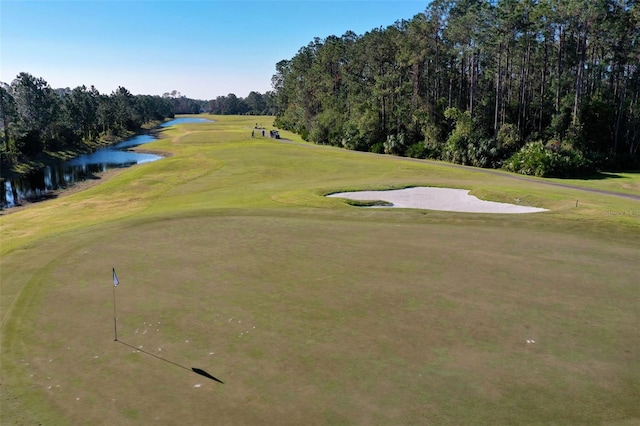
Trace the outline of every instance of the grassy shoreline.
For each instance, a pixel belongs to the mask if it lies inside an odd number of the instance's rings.
[[[93,142],[82,147],[53,152],[46,151],[39,154],[33,159],[17,159],[13,162],[7,160],[2,165],[0,177],[0,182],[11,179],[19,178],[53,164],[74,158],[80,155],[90,153],[98,149],[112,145],[140,134],[149,133],[155,133],[160,130],[158,127],[163,121],[154,121],[144,125],[138,132],[130,131],[126,131],[117,135],[104,136]]]

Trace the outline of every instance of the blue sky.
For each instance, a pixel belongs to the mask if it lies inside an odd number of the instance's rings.
[[[252,90],[264,93],[271,89],[271,77],[279,60],[292,58],[301,47],[307,45],[315,37],[340,36],[349,30],[362,34],[374,28],[388,26],[401,19],[409,19],[425,10],[428,0],[381,0],[377,1],[317,0],[205,1],[189,0],[175,1],[81,0],[69,1],[1,0],[0,5],[0,81],[9,83],[22,71],[44,78],[53,88],[94,85],[101,93],[110,93],[121,85],[135,94],[161,95],[174,89],[191,98],[210,99],[231,93],[243,98]]]

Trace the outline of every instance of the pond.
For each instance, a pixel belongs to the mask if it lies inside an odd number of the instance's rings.
[[[51,165],[20,178],[6,181],[0,186],[1,196],[1,208],[7,208],[14,207],[26,201],[36,201],[44,198],[53,191],[66,188],[77,182],[95,178],[96,174],[115,168],[121,168],[158,160],[161,156],[154,154],[135,152],[126,149],[154,141],[155,137],[149,134],[141,134],[107,147],[99,149],[90,154],[85,154],[69,160],[61,161],[57,164]],[[179,124],[213,122],[203,118],[195,118],[185,117],[171,120],[159,125],[163,128]]]

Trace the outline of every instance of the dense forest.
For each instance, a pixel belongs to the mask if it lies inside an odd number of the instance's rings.
[[[163,94],[163,98],[168,98],[171,102],[174,114],[190,114],[207,113],[218,115],[275,115],[276,109],[273,92],[268,92],[263,94],[252,90],[246,98],[238,97],[233,92],[225,96],[219,96],[212,100],[198,100],[187,98],[174,89],[172,92],[167,92]]]
[[[63,151],[77,152],[91,150],[100,141],[114,140],[141,131],[145,124],[162,121],[167,118],[173,118],[175,114],[196,114],[204,112],[219,114],[275,114],[275,108],[271,91],[264,95],[252,91],[247,98],[239,98],[232,94],[209,101],[190,99],[175,90],[165,93],[161,96],[133,95],[125,87],[120,87],[109,95],[99,93],[95,87],[80,86],[75,88],[54,89],[43,79],[22,71],[10,84],[0,83],[0,151],[3,175],[8,174],[16,165],[25,164],[45,153],[53,154]]]
[[[423,158],[439,159],[462,164],[505,169],[540,176],[574,176],[602,169],[637,169],[640,155],[640,8],[635,0],[432,0],[425,12],[385,28],[377,28],[359,36],[352,32],[311,41],[292,58],[278,62],[272,81],[277,112],[276,125],[296,132],[314,143],[340,146],[351,149]]]
[[[275,115],[276,111],[276,107],[273,92],[267,92],[263,95],[258,92],[253,91],[245,98],[238,98],[235,94],[231,93],[226,96],[218,96],[216,99],[209,101],[209,111],[211,114],[230,115]]]

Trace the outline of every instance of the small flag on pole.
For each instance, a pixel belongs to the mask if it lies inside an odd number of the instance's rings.
[[[119,281],[116,273],[115,268],[113,268],[113,280],[114,286],[118,286],[119,285]]]

